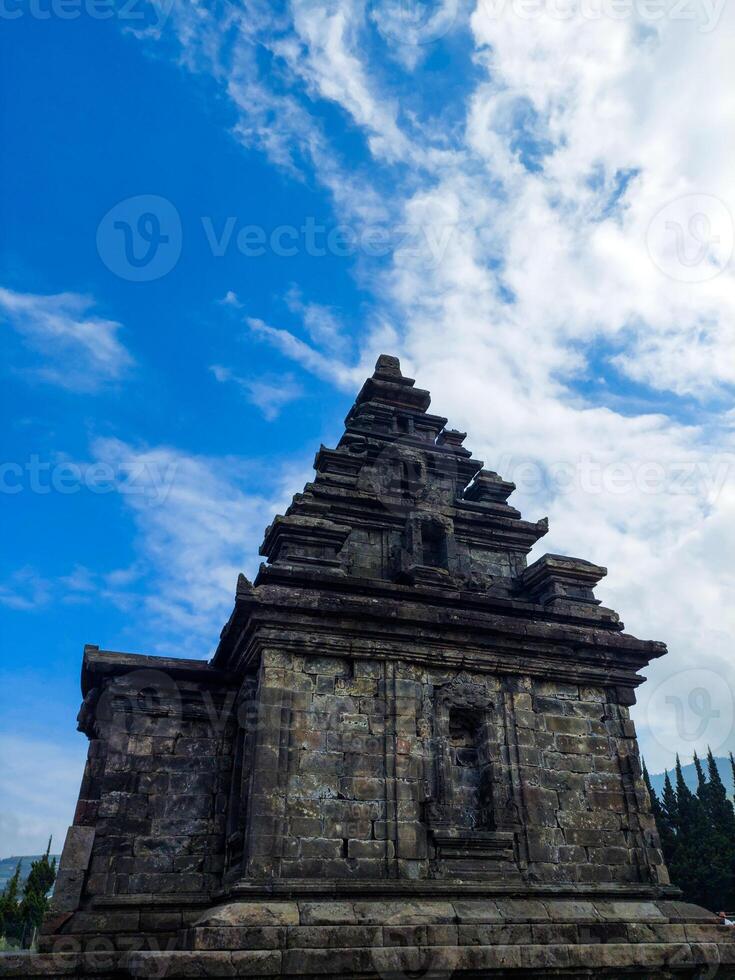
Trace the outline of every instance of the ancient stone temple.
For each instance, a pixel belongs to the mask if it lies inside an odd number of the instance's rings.
[[[239,578],[234,609],[211,662],[153,658],[85,648],[79,725],[90,741],[88,762],[39,956],[5,959],[4,973],[106,977],[347,977],[638,976],[648,978],[735,976],[735,931],[716,924],[712,913],[683,902],[669,881],[644,785],[630,709],[647,663],[665,654],[665,646],[626,635],[616,613],[600,604],[593,591],[605,568],[553,554],[527,564],[528,552],[547,531],[547,521],[527,522],[508,501],[515,487],[470,455],[463,434],[429,411],[430,395],[401,374],[397,359],[382,355],[350,411],[338,446],[318,450],[315,477],[265,532],[262,566],[254,583]]]

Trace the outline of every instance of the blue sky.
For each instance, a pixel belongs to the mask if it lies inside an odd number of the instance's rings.
[[[62,836],[76,795],[86,745],[74,732],[82,645],[206,658],[229,611],[238,570],[254,574],[262,529],[306,480],[319,443],[334,443],[355,393],[380,350],[396,352],[484,461],[518,483],[517,503],[531,519],[549,513],[552,529],[541,550],[577,554],[609,566],[600,594],[638,635],[668,640],[671,656],[653,668],[636,719],[652,769],[705,745],[733,749],[733,450],[733,264],[732,127],[727,117],[733,13],[716,0],[667,3],[663,18],[651,19],[638,1],[621,18],[577,9],[567,18],[511,0],[212,2],[111,3],[6,0],[1,16],[0,328],[3,339],[3,552],[0,581],[3,650],[0,727],[0,855],[38,850],[49,831]],[[670,706],[673,697],[691,715],[683,730]]]

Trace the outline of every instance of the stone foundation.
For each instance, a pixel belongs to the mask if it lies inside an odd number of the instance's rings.
[[[209,910],[178,936],[178,947],[128,952],[70,952],[4,959],[3,975],[33,977],[76,976],[94,978],[274,977],[295,978],[322,975],[349,978],[435,978],[499,976],[634,976],[650,978],[735,977],[735,930],[717,924],[710,912],[682,902],[659,899],[512,898],[317,899],[231,902]]]

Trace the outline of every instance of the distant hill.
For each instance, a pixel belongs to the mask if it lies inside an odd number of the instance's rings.
[[[7,883],[12,877],[19,861],[21,862],[21,880],[24,881],[29,873],[32,862],[43,855],[33,855],[31,856],[14,856],[0,860],[0,893],[3,891]],[[58,867],[59,855],[55,855]]]
[[[735,788],[731,763],[729,758],[716,757],[715,761],[724,784],[731,798],[735,792]],[[693,763],[681,767],[686,784],[692,791],[696,791],[698,781],[695,767]],[[664,787],[665,773],[650,775],[651,783],[656,793],[660,798]],[[676,781],[673,770],[669,772],[673,783]],[[705,774],[707,774],[707,765],[705,759],[703,763]]]

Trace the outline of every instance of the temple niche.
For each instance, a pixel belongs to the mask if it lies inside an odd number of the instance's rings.
[[[735,975],[733,932],[717,925],[711,912],[682,902],[667,873],[642,776],[631,711],[645,666],[666,653],[664,644],[636,639],[593,592],[607,570],[590,562],[549,553],[529,564],[529,552],[549,530],[546,520],[526,521],[509,501],[515,487],[472,456],[463,434],[429,411],[430,395],[402,374],[397,358],[383,355],[356,398],[337,446],[316,453],[314,477],[264,532],[262,565],[253,583],[240,576],[233,609],[211,661],[166,659],[84,648],[79,726],[89,739],[89,754],[73,825],[69,830],[52,910],[43,927],[43,956],[2,960],[1,975],[120,977],[341,977],[638,976],[653,980]]]

